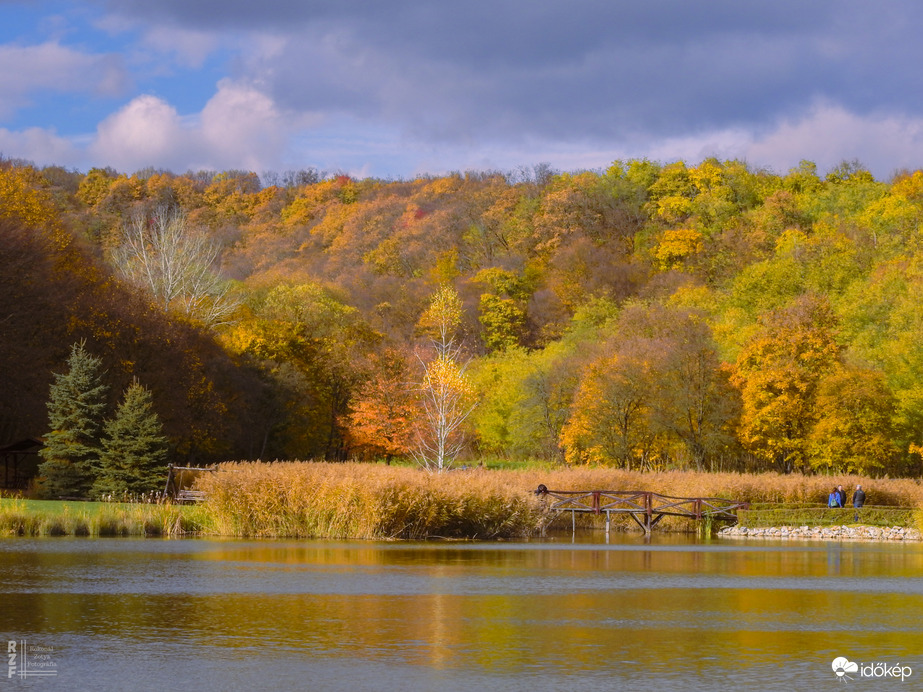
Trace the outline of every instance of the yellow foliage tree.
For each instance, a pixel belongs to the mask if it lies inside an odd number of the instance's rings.
[[[429,336],[435,355],[428,360],[417,354],[423,369],[423,380],[419,387],[424,419],[418,430],[417,445],[413,453],[418,463],[426,469],[441,472],[451,467],[463,449],[465,443],[462,426],[476,407],[475,391],[466,373],[467,363],[459,363],[460,351],[453,340],[463,312],[457,292],[450,286],[444,283],[433,297],[430,305],[421,318],[418,327]]]
[[[895,410],[895,401],[883,373],[871,370],[841,367],[834,370],[820,382],[816,403],[816,423],[810,435],[811,465],[814,469],[845,473],[870,474],[887,469],[895,459],[897,451],[893,421]]]
[[[698,230],[687,228],[681,228],[665,231],[660,242],[654,249],[654,256],[662,270],[676,269],[680,268],[691,258],[701,253],[704,248],[703,236]]]
[[[589,367],[574,398],[571,417],[562,429],[561,440],[565,450],[565,460],[569,463],[616,465],[630,469],[634,461],[644,457],[653,437],[647,418],[650,414],[649,362],[628,356],[614,355],[600,358]]]
[[[828,302],[822,298],[805,295],[786,308],[772,311],[762,318],[760,328],[738,356],[735,382],[741,389],[743,404],[741,435],[743,443],[757,455],[786,472],[809,468],[808,437],[814,423],[816,394],[820,380],[839,361],[840,347],[834,338],[835,318]]]
[[[51,198],[42,188],[43,181],[40,175],[30,167],[14,167],[4,168],[0,167],[0,217],[18,221],[31,228],[46,228],[59,225]]]

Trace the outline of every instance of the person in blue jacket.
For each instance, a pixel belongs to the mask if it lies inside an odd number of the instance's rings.
[[[835,508],[833,507],[841,508],[843,507],[843,503],[839,492],[837,488],[834,488],[830,494],[828,498],[828,507]]]
[[[839,507],[845,507],[847,499],[847,494],[842,485],[837,485],[837,491],[839,498]]]

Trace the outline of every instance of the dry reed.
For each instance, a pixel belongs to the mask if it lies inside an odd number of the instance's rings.
[[[205,505],[219,534],[235,536],[271,536],[380,539],[467,538],[504,538],[529,535],[537,528],[541,506],[532,494],[517,485],[509,485],[507,474],[479,471],[434,474],[411,468],[353,464],[279,462],[271,463],[224,463],[217,472],[200,478],[196,487],[209,495]]]
[[[901,507],[923,506],[923,489],[918,481],[907,479],[875,479],[853,476],[820,476],[678,472],[641,473],[614,469],[590,468],[454,471],[437,475],[413,468],[347,463],[343,464],[292,462],[236,462],[223,464],[216,473],[201,477],[196,487],[207,492],[209,498],[204,506],[210,530],[225,536],[391,539],[458,538],[507,538],[534,535],[551,517],[542,514],[543,506],[533,491],[542,483],[552,490],[648,490],[675,497],[717,497],[757,503],[823,504],[835,484],[851,490],[860,482],[868,493],[868,504]],[[692,521],[667,517],[657,526],[662,530],[695,530]],[[613,515],[613,530],[634,527],[629,517]],[[577,518],[581,526],[598,525],[601,518],[590,515]]]

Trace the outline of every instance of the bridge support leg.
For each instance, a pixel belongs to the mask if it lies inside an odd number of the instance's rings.
[[[606,509],[606,522],[605,529],[607,538],[610,532],[610,511]]]

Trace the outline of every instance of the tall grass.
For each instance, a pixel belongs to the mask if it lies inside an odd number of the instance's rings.
[[[48,502],[6,499],[0,502],[0,535],[15,536],[154,536],[179,535],[206,531],[208,518],[201,508],[148,504],[124,504],[65,502]]]
[[[359,464],[277,462],[272,464],[236,463],[223,464],[216,473],[201,477],[195,486],[209,494],[205,505],[219,534],[234,536],[273,536],[381,539],[466,538],[504,538],[529,535],[537,529],[542,505],[521,484],[510,484],[507,474],[479,470],[432,474],[418,469]]]
[[[919,481],[907,479],[874,479],[852,476],[803,476],[799,475],[674,472],[641,473],[614,469],[580,468],[473,469],[433,475],[418,468],[355,463],[239,462],[222,464],[215,473],[201,476],[196,487],[207,492],[208,501],[198,506],[33,501],[20,499],[0,499],[0,535],[157,536],[190,533],[221,536],[393,539],[457,538],[500,539],[534,535],[549,525],[569,529],[572,517],[547,514],[544,501],[533,494],[540,483],[552,490],[648,490],[675,497],[717,497],[761,504],[784,503],[789,509],[824,504],[832,486],[842,484],[849,492],[860,482],[868,494],[868,507],[919,508],[916,519],[923,524],[923,489]],[[695,531],[700,524],[684,518],[666,517],[656,527],[662,531]],[[611,529],[638,529],[625,514],[611,514]],[[606,517],[584,514],[576,516],[576,525],[602,527]]]
[[[923,489],[917,481],[902,479],[870,479],[860,477],[678,472],[645,473],[593,468],[498,470],[471,469],[434,475],[415,468],[350,463],[342,464],[290,462],[263,463],[237,462],[223,464],[216,473],[201,477],[195,486],[209,494],[204,507],[213,531],[225,536],[393,539],[454,538],[506,538],[536,534],[553,517],[543,513],[543,502],[532,492],[542,483],[552,490],[647,490],[678,497],[718,497],[757,503],[824,503],[833,485],[841,484],[849,490],[860,482],[867,491],[870,504],[906,507],[923,506]],[[658,525],[659,530],[696,530],[695,522],[667,516]],[[636,526],[627,515],[611,515],[613,530]],[[577,525],[600,526],[605,517],[578,514]],[[569,517],[557,520],[562,526],[571,522]]]

